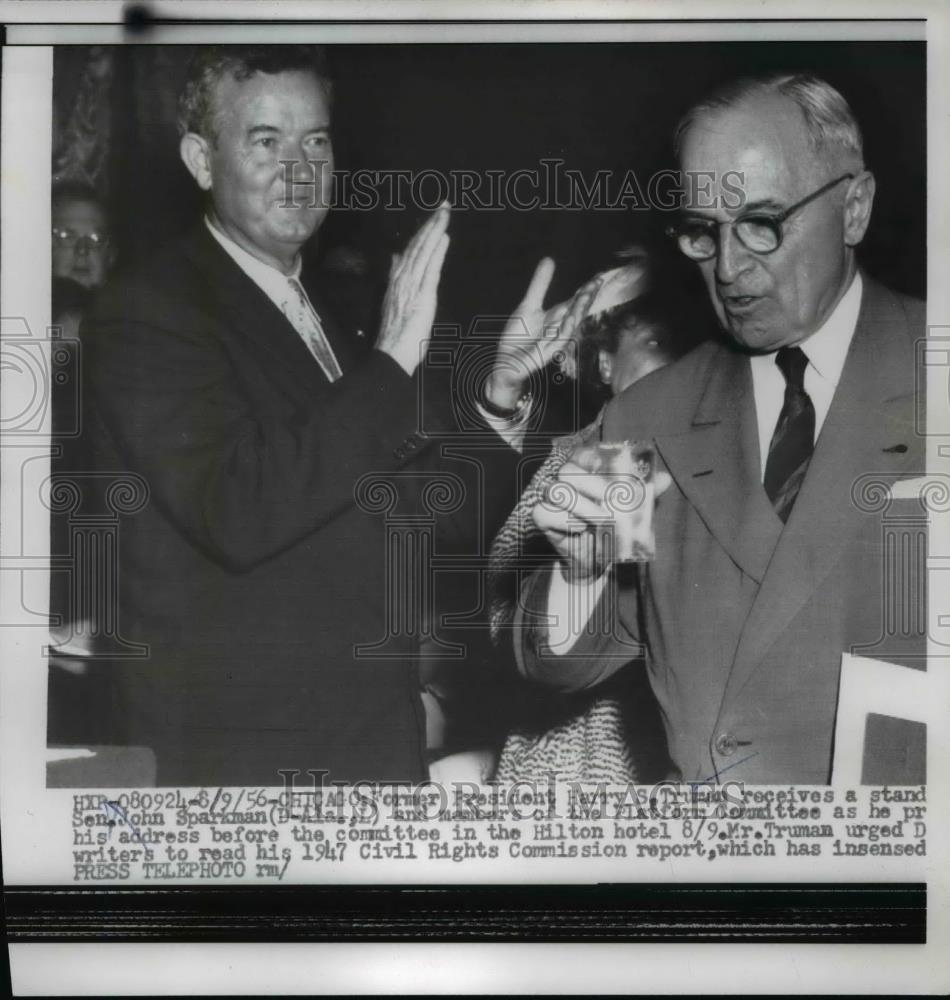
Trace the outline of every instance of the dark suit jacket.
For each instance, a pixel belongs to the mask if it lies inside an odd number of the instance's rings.
[[[722,342],[705,343],[675,364],[639,382],[610,405],[604,422],[604,439],[652,438],[673,482],[656,507],[657,558],[631,579],[605,591],[605,600],[617,600],[613,631],[582,638],[564,658],[550,655],[539,627],[523,632],[523,667],[535,678],[567,689],[594,684],[631,659],[631,646],[644,642],[651,681],[663,713],[671,757],[684,780],[825,783],[829,780],[841,653],[849,651],[923,667],[924,640],[918,605],[887,635],[888,605],[896,580],[885,563],[883,511],[862,487],[862,477],[873,472],[886,484],[924,472],[923,438],[915,431],[915,339],[924,336],[923,304],[895,294],[865,278],[860,316],[844,369],[795,507],[784,529],[762,487],[751,373],[747,357]],[[529,585],[528,607],[544,608],[547,580],[539,573]]]
[[[395,569],[385,538],[385,490],[372,491],[356,504],[355,485],[365,474],[378,473],[399,494],[395,514],[425,512],[418,497],[435,474],[452,473],[464,486],[461,507],[451,516],[432,515],[457,545],[474,544],[478,512],[487,531],[504,515],[513,495],[515,455],[507,446],[480,452],[481,465],[441,459],[433,437],[419,429],[444,427],[444,413],[421,420],[419,388],[388,355],[357,347],[314,296],[345,376],[331,386],[292,326],[202,227],[157,255],[146,268],[107,287],[83,329],[90,430],[102,469],[130,470],[144,477],[151,495],[143,511],[122,519],[120,535],[119,621],[124,639],[150,645],[149,659],[123,663],[117,672],[129,711],[128,739],[157,749],[159,784],[280,784],[278,769],[325,770],[329,780],[418,780],[426,775],[424,728],[416,658],[419,621],[413,618],[376,657],[355,656],[354,648],[387,638],[387,578]],[[396,585],[404,604],[411,592],[404,577]]]

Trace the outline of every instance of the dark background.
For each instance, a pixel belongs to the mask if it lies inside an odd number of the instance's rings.
[[[644,186],[654,169],[674,165],[668,139],[679,114],[720,81],[757,71],[806,70],[820,74],[844,93],[864,130],[867,166],[878,176],[878,191],[871,228],[860,253],[865,267],[886,284],[910,294],[924,296],[926,215],[925,46],[917,42],[695,43],[657,44],[495,44],[331,46],[329,52],[335,81],[334,137],[338,169],[475,170],[539,169],[541,159],[558,157],[590,179],[602,168],[621,175],[632,168]],[[467,325],[475,314],[508,312],[521,297],[536,260],[548,253],[559,263],[551,295],[561,299],[611,259],[612,252],[630,242],[666,243],[656,235],[669,220],[663,212],[539,210],[457,211],[451,224],[452,244],[443,275],[439,320]],[[189,225],[200,213],[199,193],[178,158],[175,104],[191,49],[187,46],[128,46],[115,49],[112,79],[102,96],[110,132],[98,183],[111,202],[122,260],[129,264]],[[320,256],[342,245],[360,250],[382,282],[391,252],[404,244],[424,214],[418,210],[332,213],[320,234]],[[59,123],[68,115],[89,49],[63,46],[56,51],[55,96]],[[679,269],[691,294],[698,289],[691,266],[663,246],[670,268]]]

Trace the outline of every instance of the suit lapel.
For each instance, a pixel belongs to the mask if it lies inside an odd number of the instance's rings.
[[[656,441],[658,451],[674,480],[711,532],[738,566],[759,583],[763,580],[782,527],[761,486],[758,438],[750,370],[747,357],[722,345],[709,367],[699,402],[686,433],[660,435]]]
[[[922,464],[921,448],[914,432],[914,371],[906,320],[894,295],[865,278],[864,296],[856,330],[832,404],[822,428],[803,486],[779,541],[743,631],[724,698],[728,698],[744,685],[770,648],[830,572],[860,524],[851,490],[865,473],[879,473],[888,480]]]
[[[262,351],[279,364],[281,369],[307,398],[329,385],[327,378],[296,330],[272,301],[238,266],[206,230],[203,223],[194,233],[186,248],[194,263],[206,275],[208,295],[215,297],[217,307],[226,317],[231,331],[251,344],[256,351]],[[342,337],[329,317],[319,312],[335,351]],[[349,361],[349,355],[338,356],[341,366],[345,372],[344,356]]]
[[[360,357],[359,345],[352,337],[348,336],[336,319],[334,312],[328,305],[326,300],[314,286],[310,280],[304,282],[307,293],[321,321],[328,340],[344,374],[356,364]]]

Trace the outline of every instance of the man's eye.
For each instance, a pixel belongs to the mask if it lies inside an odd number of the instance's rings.
[[[257,138],[254,142],[255,145],[262,148],[269,149],[276,147],[276,138],[268,136],[263,136]]]
[[[310,136],[306,141],[308,147],[316,149],[325,149],[329,144],[329,137],[325,135]]]
[[[755,236],[769,237],[773,236],[779,224],[774,217],[766,215],[758,215],[754,216],[749,216],[739,220],[736,225],[740,228],[744,234]]]
[[[780,224],[778,219],[774,216],[766,215],[756,215],[754,216],[748,216],[740,220],[741,223],[750,227],[765,229],[773,229]]]
[[[714,224],[698,220],[686,220],[682,226],[682,231],[692,238],[698,238],[707,235],[712,235],[716,228]]]

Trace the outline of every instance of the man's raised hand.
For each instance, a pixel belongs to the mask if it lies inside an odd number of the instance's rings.
[[[543,303],[555,270],[554,260],[545,257],[537,265],[524,298],[512,314],[500,338],[493,368],[485,388],[487,398],[497,408],[507,410],[515,407],[531,374],[545,367],[559,349],[564,349],[588,311],[599,287],[599,277],[580,287],[572,298],[545,309]]]
[[[387,289],[383,304],[381,327],[376,347],[393,358],[410,376],[414,373],[420,362],[429,339],[436,312],[438,286],[442,266],[449,243],[448,228],[450,205],[446,202],[424,223],[410,241],[403,253],[394,255]]]

